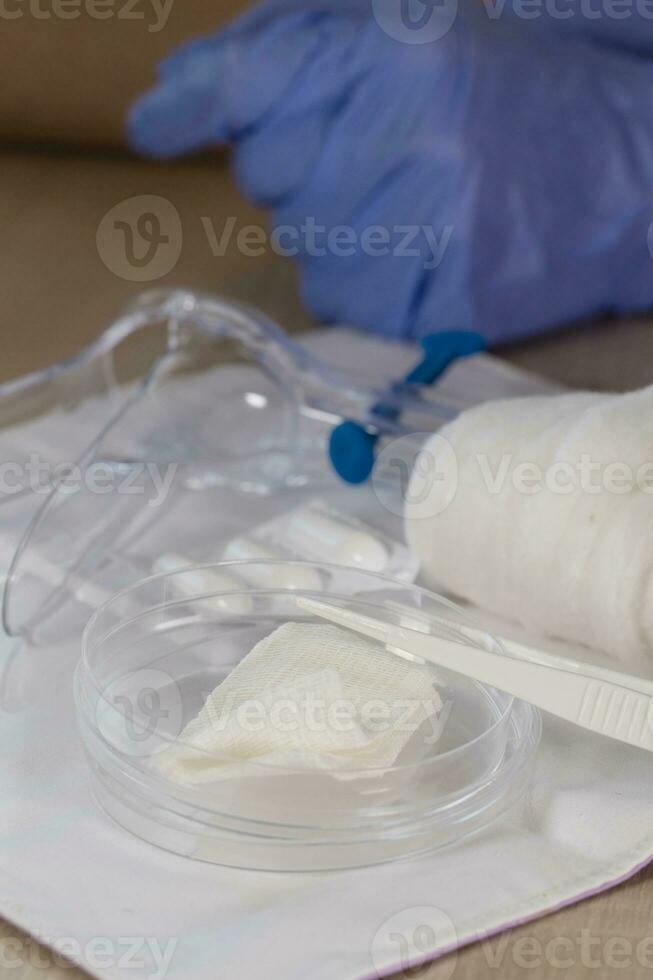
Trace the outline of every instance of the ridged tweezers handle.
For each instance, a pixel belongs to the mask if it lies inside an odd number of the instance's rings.
[[[357,611],[299,595],[297,605],[321,618],[353,630],[383,644],[391,652],[456,671],[483,683],[491,685],[584,728],[653,752],[653,689],[650,681],[600,667],[601,677],[588,675],[587,671],[600,669],[542,653],[542,663],[529,658],[537,652],[522,648],[528,659],[521,657],[519,647],[508,642],[505,647],[515,655],[508,656],[447,638],[431,635],[411,626],[400,626],[362,614]]]
[[[577,717],[578,724],[591,730],[649,750],[653,749],[653,699],[646,695],[591,679],[585,689]]]

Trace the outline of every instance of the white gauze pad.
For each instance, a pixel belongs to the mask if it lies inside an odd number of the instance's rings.
[[[639,670],[650,664],[653,651],[653,387],[624,395],[584,393],[496,401],[467,410],[424,446],[441,465],[438,477],[427,484],[416,466],[406,496],[406,535],[420,559],[422,575],[428,585],[472,601],[481,607],[520,622],[532,632],[578,642],[606,652]],[[444,437],[453,449],[456,465],[445,463],[440,437]]]
[[[154,756],[154,765],[170,778],[186,783],[207,783],[233,774],[233,767],[251,761],[305,769],[329,770],[335,775],[362,769],[378,769],[378,775],[393,764],[410,738],[426,720],[439,713],[443,703],[435,687],[433,669],[382,650],[377,644],[333,624],[286,623],[258,643],[210,695],[199,715],[186,726],[173,746]],[[437,729],[433,724],[426,733],[432,745]]]

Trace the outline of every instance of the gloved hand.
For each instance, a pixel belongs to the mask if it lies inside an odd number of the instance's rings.
[[[480,0],[493,15],[528,21],[529,31],[535,32],[540,28],[568,38],[585,37],[611,48],[640,53],[649,57],[653,55],[653,6],[648,5],[648,0],[628,0],[624,3],[619,0],[541,0],[533,4],[528,0]]]
[[[653,62],[577,39],[548,38],[513,17],[492,21],[478,2],[452,19],[452,0],[432,7],[424,29],[443,36],[426,43],[408,43],[414,35],[398,20],[396,0],[362,0],[269,0],[219,34],[186,44],[161,64],[158,84],[134,106],[128,126],[133,147],[156,156],[169,156],[217,143],[233,142],[235,175],[247,195],[269,207],[280,247],[298,250],[304,299],[317,316],[328,321],[347,321],[393,336],[415,337],[440,328],[475,328],[492,344],[533,333],[562,322],[606,311],[631,311],[653,306],[653,263],[646,238],[653,213]]]

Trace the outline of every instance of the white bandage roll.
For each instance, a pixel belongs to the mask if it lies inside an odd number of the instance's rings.
[[[420,558],[423,581],[432,587],[466,599],[487,610],[518,621],[534,632],[583,643],[630,663],[653,656],[653,387],[625,395],[579,393],[498,401],[470,409],[427,441],[423,452],[432,454],[433,467],[415,466],[408,488],[405,516],[407,539]],[[441,453],[444,438],[454,453]],[[437,458],[451,457],[440,470]]]

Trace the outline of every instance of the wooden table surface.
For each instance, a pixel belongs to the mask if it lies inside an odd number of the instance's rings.
[[[2,160],[3,181],[0,187],[0,215],[4,234],[0,270],[0,295],[5,343],[0,368],[0,381],[67,357],[98,334],[120,306],[143,287],[116,274],[96,235],[104,214],[121,201],[143,194],[158,194],[172,202],[182,218],[183,246],[177,265],[153,285],[178,283],[221,291],[257,304],[292,330],[311,323],[298,301],[293,268],[269,252],[256,258],[242,253],[234,240],[223,256],[214,255],[205,233],[207,218],[218,231],[232,217],[239,228],[263,223],[263,215],[238,197],[224,168],[213,162],[195,161],[173,166],[68,154],[51,157],[27,153],[7,153]],[[478,942],[439,962],[397,976],[462,980],[571,977],[576,978],[653,977],[653,872],[646,870],[619,887],[484,942]],[[508,360],[575,386],[627,389],[653,380],[653,332],[650,321],[643,319],[619,323],[595,324],[502,351]],[[7,923],[0,923],[0,978],[10,980],[76,980],[86,974],[61,961]]]

